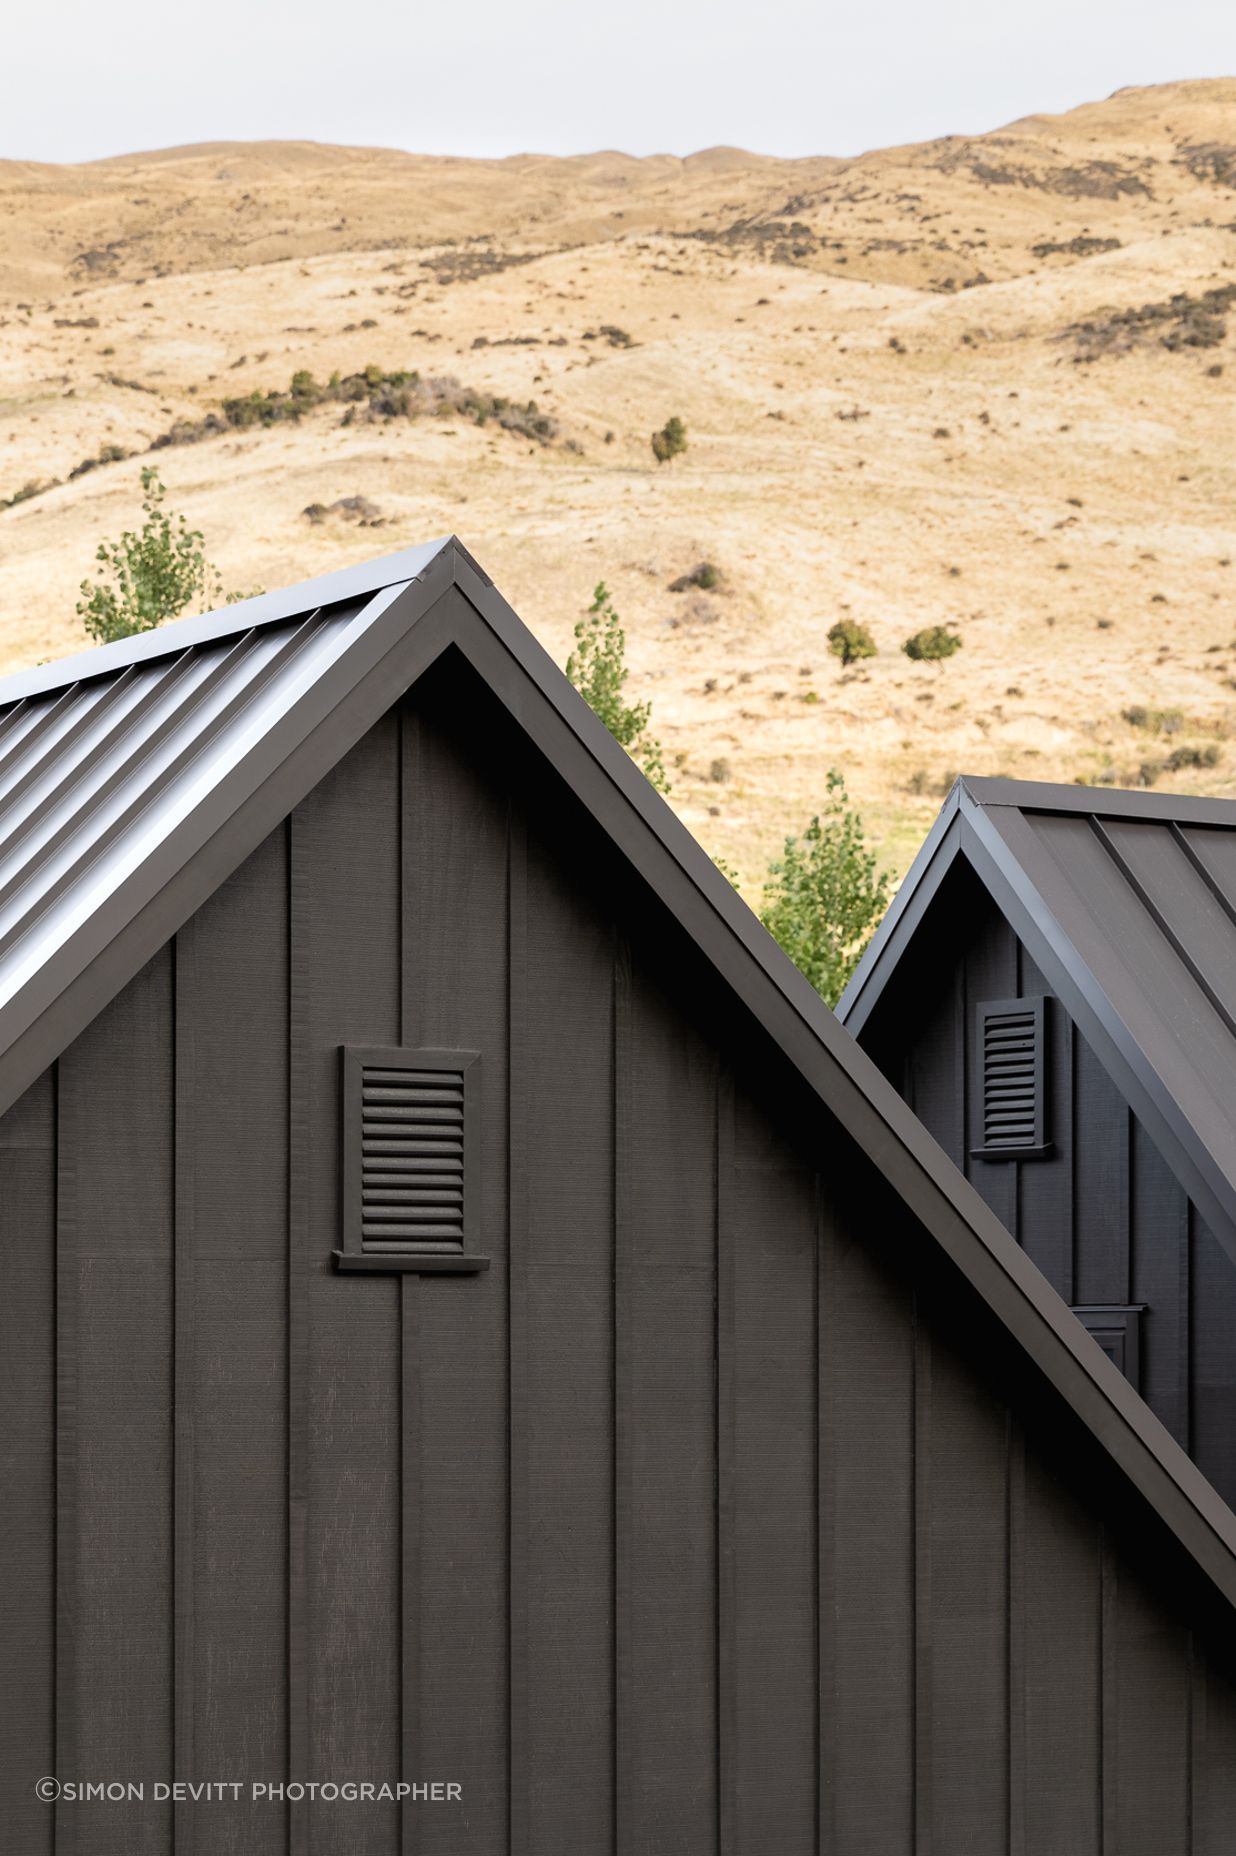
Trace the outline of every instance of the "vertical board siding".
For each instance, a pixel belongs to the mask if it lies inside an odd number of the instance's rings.
[[[1074,1290],[1073,1176],[1073,1024],[1054,998],[1046,1009],[1047,1063],[1047,1124],[1052,1157],[1012,1169],[1017,1173],[1018,1211],[1016,1236],[1038,1267],[1067,1302],[1077,1302]],[[1048,996],[1051,990],[1024,948],[1018,943],[1019,982],[1016,991],[1019,997]]]
[[[991,899],[982,893],[961,911],[968,926],[941,951],[935,930],[908,956],[882,1016],[878,1013],[863,1038],[922,1119],[1063,1298],[1071,1304],[1141,1304],[1141,1391],[1154,1412],[1229,1502],[1236,1502],[1236,1266],[1197,1218],[1180,1183],[1056,998],[1047,1019],[1049,1157],[1018,1164],[972,1160],[977,1092],[974,1007],[983,998],[1048,994],[1050,987]],[[938,906],[960,908],[972,889],[947,885]]]
[[[1185,1630],[1113,1555],[1104,1561],[1105,1673],[1104,1716],[1110,1727],[1107,1739],[1108,1758],[1114,1769],[1107,1774],[1105,1793],[1113,1820],[1109,1828],[1108,1846],[1119,1856],[1163,1856],[1164,1851],[1177,1850],[1188,1856],[1190,1731],[1189,1726],[1189,1647]]]
[[[713,1051],[654,986],[647,950],[637,947],[623,1010],[627,1022],[618,1055],[627,1127],[616,1185],[629,1253],[625,1318],[630,1322],[628,1379],[618,1425],[629,1434],[628,1585],[629,1689],[619,1700],[630,1712],[619,1728],[630,1744],[624,1812],[628,1814],[618,1856],[667,1856],[714,1847],[717,1834],[716,1713],[716,1450],[714,1369],[716,1064]]]
[[[482,1210],[475,1241],[492,1266],[480,1277],[404,1277],[405,1307],[417,1307],[416,1333],[404,1333],[405,1362],[415,1374],[416,1406],[405,1413],[404,1491],[405,1569],[402,1610],[420,1651],[404,1669],[405,1693],[415,1706],[416,1734],[406,1719],[405,1777],[455,1780],[464,1788],[460,1807],[405,1806],[405,1852],[431,1856],[504,1848],[507,1824],[506,1283],[507,1221],[508,799],[452,735],[433,719],[438,706],[428,700],[404,716],[402,795],[402,1041],[411,1046],[480,1050]]]
[[[173,1540],[172,1544],[173,1638],[173,1774],[190,1782],[197,1777],[195,1720],[198,1659],[196,1649],[197,1495],[196,1433],[198,1412],[196,1339],[198,1296],[191,1139],[195,1116],[196,1078],[196,921],[188,922],[176,937],[172,947],[174,1100],[173,1107],[174,1173],[173,1298]],[[198,1802],[190,1798],[172,1805],[175,1856],[195,1856]]]
[[[527,1717],[524,1726],[528,1852],[586,1850],[600,1856],[612,1848],[613,1794],[613,1143],[613,925],[588,902],[543,830],[528,831],[522,971],[517,975],[520,1042],[511,1067],[523,1147],[523,1227],[512,1240],[523,1245],[526,1355],[522,1406],[527,1534],[522,1545]]]
[[[732,1351],[729,1375],[733,1405],[732,1440],[731,1592],[733,1745],[730,1771],[721,1774],[733,1798],[733,1850],[747,1856],[773,1848],[807,1852],[814,1847],[817,1806],[817,1727],[816,1356],[816,1281],[817,1217],[814,1175],[745,1093],[734,1098],[729,1169],[721,1171],[722,1225],[731,1246],[732,1302],[726,1337]]]
[[[297,1060],[308,1064],[308,1195],[307,1199],[308,1355],[307,1622],[310,1772],[300,1776],[326,1781],[397,1774],[400,1766],[400,1413],[400,1296],[397,1278],[340,1278],[332,1271],[331,1252],[339,1243],[339,1045],[398,1043],[400,1032],[400,736],[392,716],[369,734],[297,810],[292,835],[293,885],[301,881],[307,908],[306,995],[298,1002],[308,1025],[291,1027]],[[301,1808],[309,1817],[308,1856],[395,1856],[399,1819],[395,1806],[320,1802]]]
[[[1021,1168],[1015,1164],[991,1162],[973,1158],[970,1149],[984,1144],[982,1063],[976,1029],[977,1008],[981,1002],[1012,998],[1018,994],[1018,945],[1011,929],[1002,916],[994,915],[985,920],[983,933],[977,937],[959,971],[962,994],[960,1036],[966,1119],[964,1169],[1009,1231],[1018,1237],[1018,1187]]]
[[[1189,1449],[1190,1258],[1189,1209],[1186,1194],[1136,1119],[1131,1124],[1131,1205],[1130,1209],[1131,1301],[1146,1306],[1140,1329],[1140,1390],[1149,1404],[1182,1448]],[[1236,1271],[1225,1256],[1226,1271],[1236,1296]],[[1230,1358],[1236,1327],[1229,1326],[1225,1343]],[[1208,1309],[1201,1318],[1203,1334],[1210,1328],[1212,1317]]]
[[[915,1113],[956,1165],[966,1170],[966,1054],[964,973],[956,968],[947,975],[923,1021],[907,1059],[908,1082],[907,1097]]]
[[[1075,1209],[1075,1298],[1080,1303],[1119,1304],[1129,1301],[1130,1273],[1129,1218],[1129,1138],[1130,1110],[1085,1040],[1077,1036],[1074,1046],[1075,1074],[1074,1116],[1075,1120],[1074,1175]]]
[[[309,1580],[309,1364],[310,1342],[309,1262],[311,1235],[309,1225],[312,1071],[310,1059],[310,1005],[312,993],[311,912],[307,859],[297,855],[303,809],[287,820],[288,1052],[286,1310],[287,1516],[287,1762],[284,1776],[289,1779],[310,1769]],[[308,1818],[303,1809],[293,1802],[284,1809],[289,1856],[308,1856]]]
[[[200,912],[176,943],[177,1145],[177,1312],[179,1341],[182,1290],[191,1296],[191,1358],[177,1361],[177,1395],[187,1398],[192,1429],[189,1590],[193,1597],[191,1665],[183,1672],[177,1638],[177,1680],[187,1677],[192,1697],[192,1768],[178,1757],[178,1777],[201,1779],[224,1773],[279,1778],[287,1768],[287,1358],[286,1351],[288,1174],[283,1159],[288,1117],[288,917],[287,832],[281,829],[261,846]],[[252,1846],[252,1806],[230,1800],[176,1809],[194,1822],[193,1856],[240,1856]],[[285,1848],[286,1816],[275,1808],[264,1831],[264,1845],[274,1856]]]
[[[1007,1847],[1008,1709],[1007,1420],[1003,1408],[983,1392],[953,1347],[937,1344],[934,1333],[930,1343],[930,1404],[918,1433],[917,1450],[927,1455],[919,1485],[916,1551],[929,1561],[929,1585],[924,1594],[930,1638],[930,1669],[920,1692],[929,1712],[931,1849],[939,1855],[968,1848],[993,1856]]]
[[[1230,1671],[1219,1669],[1204,1648],[1196,1645],[1192,1666],[1192,1849],[1189,1856],[1228,1856],[1236,1820],[1236,1684]]]
[[[1068,1856],[1100,1856],[1100,1735],[1102,1714],[1100,1557],[1097,1529],[1092,1519],[1079,1513],[1031,1440],[1025,1453],[1022,1525],[1022,1613],[1023,1809],[1026,1852],[1068,1852]]]
[[[914,1518],[915,1331],[909,1289],[854,1236],[854,1210],[829,1182],[829,1168],[823,1189],[819,1298],[820,1659],[821,1851],[838,1856],[908,1856],[915,1847],[915,1541]],[[872,1760],[879,1764],[880,1784],[868,1783]]]
[[[1191,1207],[1190,1242],[1187,1248],[1190,1266],[1188,1318],[1192,1334],[1190,1385],[1190,1447],[1192,1455],[1230,1504],[1236,1501],[1236,1265],[1200,1215]]]
[[[55,1655],[56,1209],[54,1072],[47,1072],[0,1120],[0,1200],[5,1225],[4,1281],[0,1296],[0,1406],[7,1415],[0,1442],[0,1657],[0,1813],[0,1848],[44,1856],[52,1849],[54,1811],[34,1795],[34,1781],[56,1771],[55,1723],[49,1674]]]
[[[0,1452],[7,1516],[0,1652],[21,1679],[0,1725],[4,1849],[63,1856],[857,1856],[1228,1856],[1236,1804],[1236,1701],[1230,1668],[1107,1536],[1089,1465],[1043,1411],[1009,1409],[992,1334],[965,1326],[916,1226],[826,1116],[719,1009],[690,950],[668,932],[575,808],[518,750],[453,666],[371,733],[0,1123],[0,1185],[10,1230],[8,1295],[0,1298],[0,1373],[15,1420]],[[1220,1336],[1236,1322],[1219,1248],[1199,1225],[1176,1276],[1159,1234],[1183,1209],[1156,1156],[1081,1055],[1077,1131],[1054,1110],[1058,1158],[1024,1172],[1009,1214],[1046,1268],[1072,1270],[1071,1166],[1104,1207],[1078,1221],[1082,1271],[1152,1301],[1147,1384],[1185,1422],[1182,1361],[1193,1321],[1193,1442],[1217,1461],[1232,1436]],[[339,1276],[329,1262],[338,1241],[339,1044],[391,1042],[481,1051],[481,1275]],[[29,1789],[38,1775],[170,1777],[455,1780],[461,1804],[237,1806],[38,1807]],[[919,1106],[963,1159],[970,1018],[977,997],[1041,989],[1008,937],[978,927],[913,1060]],[[1064,1077],[1078,1043],[1057,1013],[1052,1063]]]
[[[61,1180],[61,1204],[74,1237],[66,1293],[75,1299],[76,1355],[75,1463],[67,1566],[76,1593],[71,1666],[63,1671],[76,1721],[74,1765],[82,1777],[169,1778],[172,1772],[173,1114],[172,959],[166,948],[65,1054],[58,1073],[62,1145],[73,1157]],[[95,1811],[77,1846],[93,1856],[153,1856],[169,1849],[170,1807],[146,1801],[117,1803]]]

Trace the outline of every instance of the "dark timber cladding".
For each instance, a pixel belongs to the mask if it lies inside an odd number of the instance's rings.
[[[269,612],[269,626],[351,627],[326,675],[297,678],[265,717],[261,691],[197,749],[198,786],[139,795],[136,766],[112,763],[147,859],[74,795],[79,911],[0,971],[0,1197],[6,1226],[0,1367],[7,1396],[0,1602],[0,1846],[30,1856],[357,1856],[797,1856],[948,1852],[1226,1856],[1236,1804],[1236,1530],[1227,1511],[900,1102],[453,545]],[[344,1050],[388,1079],[409,1064],[405,1128],[439,1108],[464,1154],[463,1228],[381,1235],[390,1269],[342,1270],[348,1159]],[[32,1786],[40,1775],[454,1782],[459,1802],[42,1806]],[[165,680],[177,652],[231,651],[236,640],[171,633],[133,663]],[[478,1112],[427,1082],[426,1052],[479,1081]],[[38,732],[59,687],[36,672],[23,726]],[[440,1268],[443,1248],[484,1255],[488,1269]],[[380,1136],[404,1159],[419,1133]]]
[[[1230,1505],[1236,1504],[1236,1013],[1236,806],[1230,802],[965,779],[958,785],[839,1007],[839,1014],[1043,1271]],[[983,1124],[991,1088],[1005,1119],[1000,1141],[990,1143]],[[993,1053],[991,1027],[1013,1048]]]

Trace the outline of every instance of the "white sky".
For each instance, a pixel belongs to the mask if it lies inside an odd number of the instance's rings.
[[[723,142],[775,154],[848,154],[870,147],[991,128],[1033,111],[1059,111],[1127,85],[1236,73],[1236,0],[840,0],[444,0],[280,0],[51,0],[43,6],[11,0],[0,39],[0,157],[73,160],[205,140],[299,138],[454,154],[573,153],[605,148],[680,154]]]

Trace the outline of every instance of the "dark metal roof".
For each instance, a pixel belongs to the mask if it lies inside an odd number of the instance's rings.
[[[1236,1255],[1236,801],[962,778],[838,1007],[838,1014],[856,1036],[872,1011],[943,875],[958,854],[972,864],[1218,1234]]]
[[[0,690],[0,1110],[30,1084],[212,892],[445,650],[460,652],[774,1044],[796,1068],[829,1117],[857,1142],[1040,1374],[1089,1427],[1116,1466],[1184,1545],[1212,1587],[1236,1608],[1236,1519],[810,986],[457,542],[452,539],[6,680]]]
[[[448,544],[438,543],[391,559],[377,587],[371,571],[331,576],[288,593],[269,595],[0,680],[0,1051],[10,1050],[48,1000],[77,978],[149,895],[151,884],[230,786],[243,790],[247,765],[315,710],[315,700],[372,635],[402,587],[424,571]]]

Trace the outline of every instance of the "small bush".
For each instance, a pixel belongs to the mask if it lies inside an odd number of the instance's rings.
[[[706,591],[714,590],[719,586],[721,579],[721,572],[712,562],[702,561],[688,573],[679,576],[669,584],[670,592],[684,592],[696,588]]]
[[[647,731],[652,709],[649,703],[627,705],[622,693],[629,674],[625,661],[625,633],[604,581],[596,585],[592,606],[575,627],[576,647],[566,664],[566,675],[621,746],[637,761],[651,784],[664,794],[670,791],[660,742]]]
[[[685,452],[687,448],[687,436],[685,424],[679,417],[675,416],[670,418],[661,430],[652,434],[650,442],[654,457],[659,465],[670,461],[675,457]]]
[[[835,1005],[887,905],[889,884],[887,873],[877,875],[875,855],[868,847],[861,818],[848,804],[844,778],[837,770],[829,770],[825,803],[799,838],[786,838],[782,858],[771,866],[761,920],[829,1005]]]
[[[1183,744],[1172,751],[1167,758],[1167,770],[1174,772],[1191,768],[1201,769],[1212,768],[1218,764],[1222,752],[1216,742],[1201,744]]]
[[[854,663],[875,656],[878,649],[868,627],[855,619],[840,619],[832,625],[827,634],[829,649],[832,654],[840,658],[843,668],[847,668]]]
[[[1122,719],[1132,727],[1151,733],[1170,735],[1178,733],[1184,724],[1184,713],[1178,708],[1157,709],[1143,704],[1132,704],[1121,711]]]
[[[100,542],[95,554],[99,565],[97,582],[82,581],[76,611],[87,633],[97,642],[108,642],[153,628],[184,611],[194,600],[208,601],[216,579],[207,562],[201,532],[189,529],[182,513],[174,516],[162,507],[166,491],[155,467],[144,467],[141,472],[143,524],[139,532],[125,531],[117,543]]]
[[[951,656],[960,648],[963,642],[959,634],[948,626],[938,625],[918,631],[905,640],[902,646],[903,653],[913,661],[939,662]]]

